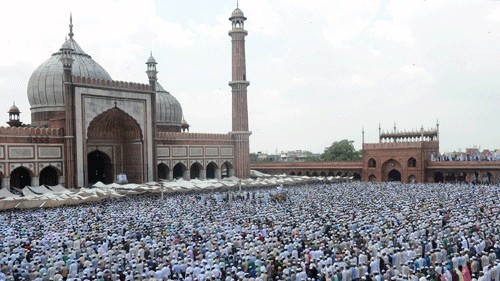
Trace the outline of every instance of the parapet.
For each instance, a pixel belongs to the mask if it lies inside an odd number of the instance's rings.
[[[62,128],[56,128],[34,127],[0,127],[0,136],[48,136],[63,137],[64,133]]]
[[[130,82],[111,80],[100,79],[78,76],[73,76],[73,84],[82,85],[94,86],[99,87],[110,88],[124,90],[140,91],[147,92],[151,92],[151,88],[149,84],[145,84]]]
[[[232,141],[232,137],[228,134],[217,134],[199,133],[195,133],[173,132],[160,132],[159,135],[159,140],[167,140],[171,141],[178,140],[176,141],[186,140],[184,141],[193,140],[198,141],[202,140],[219,141]]]

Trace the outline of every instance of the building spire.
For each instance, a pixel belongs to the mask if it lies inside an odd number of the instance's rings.
[[[237,8],[239,8],[239,1],[237,0]]]
[[[70,38],[70,40],[72,39],[74,35],[73,30],[72,15],[72,13],[70,13],[70,25],[69,23],[70,32],[68,34]]]

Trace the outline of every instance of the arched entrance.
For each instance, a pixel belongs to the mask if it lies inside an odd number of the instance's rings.
[[[88,165],[87,170],[88,168],[88,181],[89,185],[92,185],[99,181],[105,184],[109,184],[113,182],[113,174],[111,160],[109,156],[105,153],[98,150],[96,150],[88,154],[87,161]]]
[[[88,180],[89,184],[99,179],[95,177],[96,167],[103,169],[98,176],[106,175],[105,181],[110,184],[114,179],[114,174],[125,174],[129,183],[142,183],[146,180],[145,171],[143,144],[143,137],[141,129],[136,120],[119,108],[115,106],[97,116],[91,121],[87,130],[87,151],[89,156],[93,151],[97,150],[106,151],[107,157],[101,158],[96,155],[92,155],[92,159],[87,158]],[[105,163],[98,163],[99,160],[106,161]]]
[[[372,182],[376,182],[376,180],[377,180],[375,175],[371,174],[368,178],[368,181]]]
[[[218,176],[216,176],[216,171],[218,167],[217,166],[214,162],[211,162],[207,165],[206,170],[206,178],[209,179],[214,179]]]
[[[176,164],[173,169],[173,177],[176,179],[183,178],[186,170],[186,168],[184,164],[179,162],[179,163]]]
[[[450,172],[448,173],[447,173],[444,179],[446,182],[450,182],[452,183],[456,182],[456,177],[454,173]]]
[[[408,178],[408,182],[411,183],[416,183],[417,181],[416,180],[416,176],[412,175],[411,174]]]
[[[164,163],[160,163],[157,168],[158,170],[158,179],[162,180],[168,179],[169,174],[169,170],[168,166]]]
[[[398,170],[395,169],[391,170],[388,174],[388,181],[399,181],[400,183],[401,179],[401,174]]]
[[[232,177],[234,174],[234,170],[232,164],[230,162],[226,161],[221,166],[221,178]]]
[[[200,178],[200,175],[202,167],[200,163],[196,162],[192,164],[190,168],[190,177],[191,179]]]
[[[356,172],[353,174],[353,180],[356,181],[360,181],[361,179],[361,174]]]
[[[18,167],[11,172],[10,177],[10,186],[12,187],[19,188],[23,188],[26,186],[30,186],[31,184],[31,174],[29,170],[27,168],[23,167]]]
[[[55,167],[51,166],[48,166],[43,169],[40,172],[39,179],[39,183],[41,187],[43,185],[54,186],[59,184],[59,177],[60,173],[59,172]]]
[[[440,172],[436,172],[434,175],[434,182],[439,183],[443,182],[444,181],[444,177],[442,173]]]
[[[397,181],[401,182],[402,178],[401,174],[402,166],[399,162],[393,159],[390,159],[383,163],[382,168],[382,181]]]

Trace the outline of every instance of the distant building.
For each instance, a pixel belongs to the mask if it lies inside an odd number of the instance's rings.
[[[431,182],[458,182],[481,183],[500,183],[500,150],[484,150],[480,152],[478,148],[466,149],[466,153],[439,153],[439,123],[435,128],[427,130],[422,129],[409,131],[399,130],[394,126],[393,130],[383,131],[379,126],[379,143],[365,143],[363,130],[362,161],[344,162],[311,162],[303,163],[297,162],[253,163],[251,168],[269,174],[308,175],[314,176],[351,177],[356,180],[380,182],[397,181],[408,183]]]

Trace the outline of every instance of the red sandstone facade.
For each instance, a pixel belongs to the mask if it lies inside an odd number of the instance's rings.
[[[354,162],[322,162],[252,163],[251,168],[258,171],[271,174],[303,175],[312,176],[337,176],[348,177],[356,180],[380,182],[391,181],[399,181],[407,183],[417,182],[465,182],[494,184],[500,182],[500,161],[440,161],[433,156],[439,155],[439,124],[435,129],[427,131],[423,130],[410,132],[398,132],[395,127],[393,132],[379,133],[379,143],[363,143],[362,152],[363,150],[362,161]]]

